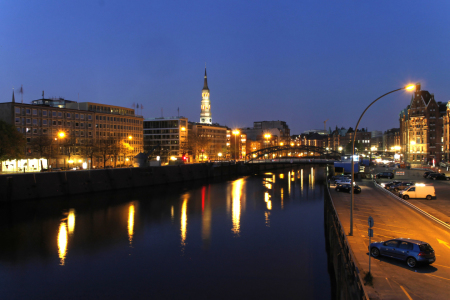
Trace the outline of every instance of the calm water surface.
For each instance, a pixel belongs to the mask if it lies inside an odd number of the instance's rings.
[[[312,169],[308,167],[218,182],[195,183],[122,191],[27,203],[1,208],[0,235],[1,239],[0,262],[0,299],[310,299],[331,299],[332,293],[325,246],[323,215],[323,187]]]

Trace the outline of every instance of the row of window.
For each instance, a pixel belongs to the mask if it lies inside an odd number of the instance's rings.
[[[84,120],[85,118],[88,120],[92,120],[92,115],[88,114],[73,113],[69,112],[54,111],[50,111],[38,109],[25,108],[15,107],[15,114],[20,116],[21,110],[23,115],[30,115],[42,117],[64,118],[69,119],[79,119]]]
[[[17,130],[22,133],[25,134],[45,134],[43,135],[51,134],[55,136],[56,136],[58,131],[53,130],[53,134],[51,129],[40,128],[22,127],[24,128],[18,127]],[[72,136],[85,136],[92,137],[92,133],[91,131],[87,132],[83,131],[72,131]]]
[[[103,121],[108,121],[126,123],[139,124],[139,125],[143,124],[141,120],[126,118],[120,117],[116,117],[102,116],[96,115],[96,120]]]
[[[164,139],[173,140],[178,140],[179,138],[179,136],[177,135],[151,135],[153,136],[144,135],[144,140],[160,140]]]

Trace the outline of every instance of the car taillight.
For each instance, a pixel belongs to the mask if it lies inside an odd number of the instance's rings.
[[[425,252],[419,252],[418,256],[425,256],[428,254]]]

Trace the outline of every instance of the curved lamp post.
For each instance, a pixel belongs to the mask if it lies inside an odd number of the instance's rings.
[[[404,87],[397,89],[394,90],[384,94],[376,99],[364,110],[359,119],[356,125],[353,136],[352,143],[351,169],[351,202],[350,223],[350,229],[349,236],[353,236],[353,220],[354,198],[354,187],[353,189],[354,181],[354,163],[355,141],[358,127],[361,120],[364,115],[369,108],[376,102],[380,99],[387,95],[388,95],[397,91],[404,90],[412,91],[416,89],[416,85],[412,84],[411,84]]]

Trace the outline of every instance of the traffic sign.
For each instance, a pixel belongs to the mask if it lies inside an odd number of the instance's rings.
[[[374,224],[374,221],[372,217],[370,215],[368,219],[368,224],[370,228],[372,228]]]

